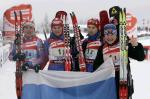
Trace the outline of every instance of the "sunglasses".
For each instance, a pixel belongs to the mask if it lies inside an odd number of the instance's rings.
[[[104,31],[104,35],[113,34],[117,35],[117,31],[115,30],[109,29]]]

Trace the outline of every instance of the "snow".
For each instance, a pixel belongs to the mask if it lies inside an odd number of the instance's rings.
[[[146,60],[142,62],[138,62],[134,60],[132,60],[131,63],[131,69],[134,81],[134,89],[135,91],[133,95],[133,99],[150,99],[150,93],[149,95],[150,89],[150,76],[149,78],[150,72],[150,60]]]
[[[10,44],[7,44],[3,46],[0,46],[0,66],[1,66],[7,61],[10,51],[10,46],[11,48]]]
[[[150,36],[150,32],[142,31],[138,32],[137,35],[140,36],[141,34],[142,37],[139,37],[138,40],[139,42],[143,44],[143,46],[150,46],[150,38],[149,34]],[[144,36],[142,36],[142,35],[143,35]]]
[[[6,61],[8,62],[4,64],[2,68],[0,68],[0,99],[18,99],[16,98],[15,83],[15,63],[14,62]]]
[[[0,46],[2,46],[2,32],[0,30]]]

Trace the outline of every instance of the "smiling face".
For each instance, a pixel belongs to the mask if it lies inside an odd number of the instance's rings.
[[[52,31],[56,36],[60,36],[62,34],[63,28],[62,26],[56,25],[58,26],[54,26],[52,27]]]
[[[97,27],[94,25],[89,25],[87,26],[88,34],[88,35],[93,36],[91,35],[95,35],[98,31]]]
[[[25,37],[29,37],[33,36],[34,32],[35,32],[35,28],[33,26],[27,25],[23,27],[23,32]]]
[[[104,37],[105,42],[108,42],[106,43],[111,44],[115,42],[117,38],[117,36],[115,34],[111,33],[107,34],[105,34]]]
[[[117,39],[117,30],[115,25],[113,24],[106,24],[104,27],[104,38],[105,42],[109,44],[113,44]]]

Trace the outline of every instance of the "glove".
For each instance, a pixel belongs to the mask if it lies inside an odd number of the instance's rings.
[[[81,68],[80,66],[80,71],[82,72],[86,72],[86,67],[82,66]]]
[[[13,57],[13,61],[16,61],[18,57],[18,54],[15,54]]]
[[[14,61],[19,60],[19,61],[23,61],[26,57],[24,53],[18,53],[14,55],[13,58]]]
[[[26,63],[22,65],[22,71],[27,71],[29,67],[29,65],[30,64]]]
[[[35,72],[38,73],[40,69],[40,65],[38,64],[37,63],[34,67]]]

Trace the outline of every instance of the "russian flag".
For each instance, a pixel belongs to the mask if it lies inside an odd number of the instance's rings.
[[[26,72],[23,73],[23,90],[22,99],[116,99],[116,94],[115,77],[115,73],[113,64],[111,59],[109,59],[103,64],[102,64],[98,70],[92,73],[82,72],[75,72],[55,71],[41,71],[38,73],[33,72],[35,71],[30,70]]]

